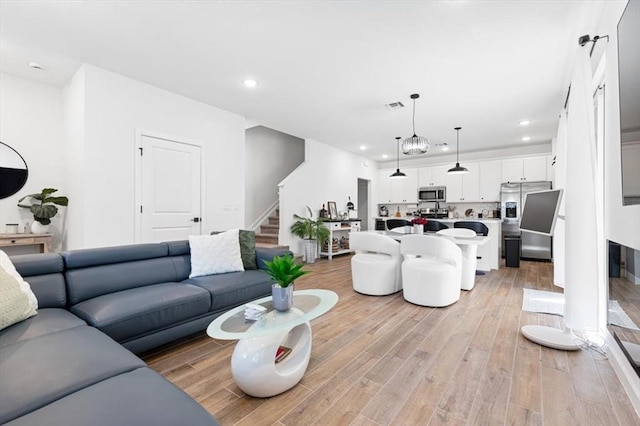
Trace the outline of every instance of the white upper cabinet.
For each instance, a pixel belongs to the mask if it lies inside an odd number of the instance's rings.
[[[502,182],[508,182],[542,181],[547,180],[547,166],[548,156],[542,156],[540,157],[529,157],[522,159],[516,159],[502,160]]]
[[[414,168],[415,169],[405,169],[400,170],[407,175],[407,179],[390,179],[391,183],[391,203],[417,203],[418,179],[418,170]]]
[[[396,169],[383,169],[378,172],[378,203],[389,203],[393,204],[410,203],[417,203],[418,173],[418,169],[401,169],[401,171],[407,175],[407,179],[391,179],[390,176]]]
[[[448,203],[457,202],[474,202],[479,201],[480,197],[479,168],[479,163],[463,163],[462,166],[468,169],[468,174],[446,174],[446,188],[447,186],[446,198]]]
[[[433,186],[446,186],[446,176],[447,166],[432,166],[430,167],[423,167],[418,169],[418,188]]]
[[[501,173],[501,161],[487,161],[479,163],[479,201],[488,202],[500,201],[500,192],[502,180]]]
[[[386,169],[382,169],[378,171],[378,203],[382,204],[385,203],[391,203],[391,183],[392,179],[390,177],[394,170]]]

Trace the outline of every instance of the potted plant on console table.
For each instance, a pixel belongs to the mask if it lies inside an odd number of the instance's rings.
[[[64,206],[68,206],[68,198],[65,196],[50,196],[57,191],[57,189],[49,188],[44,188],[40,193],[27,195],[19,199],[17,207],[28,208],[33,215],[34,221],[31,226],[32,233],[37,234],[47,233],[53,217],[58,213],[58,209],[55,205]],[[31,204],[22,204],[20,203],[27,198],[32,198]]]
[[[265,267],[264,272],[270,276],[275,282],[272,286],[272,298],[274,309],[284,312],[290,310],[293,304],[293,299],[294,281],[298,278],[310,272],[302,270],[303,264],[295,264],[295,259],[288,254],[281,256],[276,256],[270,261],[264,261]]]
[[[308,205],[307,208],[309,214],[307,218],[304,218],[296,214],[293,215],[296,220],[290,229],[292,233],[303,240],[304,244],[304,259],[306,263],[314,263],[317,256],[317,251],[318,243],[322,244],[326,240],[330,237],[329,229],[324,224],[325,220],[323,218],[313,219],[313,213]]]

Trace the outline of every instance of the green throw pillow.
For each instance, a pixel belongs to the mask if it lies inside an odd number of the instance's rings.
[[[253,231],[243,230],[239,230],[239,239],[241,255],[242,260],[245,270],[253,270],[257,269],[256,257],[255,244],[255,234]]]

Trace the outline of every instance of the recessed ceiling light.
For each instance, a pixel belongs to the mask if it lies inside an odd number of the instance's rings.
[[[42,65],[36,62],[30,62],[29,65],[30,68],[39,70],[43,70],[45,68]]]
[[[387,154],[383,154],[382,157],[384,159],[388,158],[388,155]]]
[[[257,86],[257,81],[252,79],[246,79],[248,80],[244,80],[243,83],[246,87],[248,87],[252,88]]]
[[[365,145],[362,145],[358,148],[363,151],[367,149]]]
[[[529,136],[524,136],[520,139],[524,142],[526,142],[530,140],[532,138]]]
[[[526,126],[530,124],[532,122],[529,120],[523,120],[518,123],[518,124],[522,126]]]

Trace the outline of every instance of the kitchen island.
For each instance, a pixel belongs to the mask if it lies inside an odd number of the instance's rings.
[[[427,218],[428,221],[437,221],[445,224],[452,228],[454,223],[460,221],[475,221],[483,223],[489,228],[489,235],[492,237],[488,243],[478,247],[478,251],[477,255],[479,257],[477,265],[477,269],[481,271],[489,271],[492,269],[498,269],[500,261],[502,244],[502,219],[496,218],[485,218],[479,219],[478,218],[451,218],[435,219]],[[404,216],[400,218],[394,217],[377,217],[375,221],[385,221],[389,219],[399,219],[412,220],[416,216]]]

